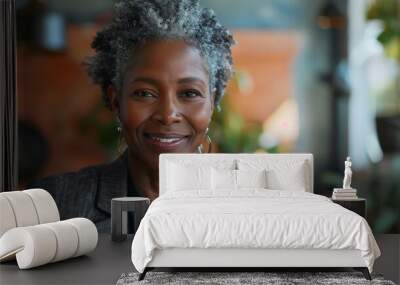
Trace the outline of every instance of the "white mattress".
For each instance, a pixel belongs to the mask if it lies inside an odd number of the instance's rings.
[[[257,189],[248,189],[234,192],[225,191],[208,196],[199,196],[199,191],[169,192],[154,200],[141,222],[132,244],[132,261],[136,269],[141,273],[153,257],[155,249],[180,248],[244,248],[295,249],[353,249],[360,250],[362,259],[372,273],[373,261],[381,254],[367,222],[362,217],[332,202],[326,197],[306,192]]]

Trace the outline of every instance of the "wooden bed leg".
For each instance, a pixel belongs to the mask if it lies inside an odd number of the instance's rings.
[[[140,281],[144,279],[146,274],[148,270],[148,268],[146,267],[143,272],[139,274],[138,281]]]
[[[353,269],[356,269],[354,270],[360,271],[362,272],[365,278],[365,279],[370,280],[372,280],[371,276],[367,267],[357,267]]]

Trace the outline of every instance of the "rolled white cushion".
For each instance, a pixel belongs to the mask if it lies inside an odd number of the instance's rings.
[[[98,239],[98,234],[97,229],[93,222],[87,219],[83,218],[75,218],[63,221],[70,224],[74,226],[78,234],[78,247],[74,255],[74,257],[82,255],[87,253],[95,249],[97,245]]]
[[[42,189],[30,189],[22,191],[13,191],[0,193],[0,218],[0,237],[8,230],[15,227],[27,226],[58,221],[60,220],[58,209],[54,200],[48,192]]]
[[[52,196],[46,191],[42,189],[36,188],[38,189],[32,189],[24,190],[23,192],[29,195],[34,203],[40,224],[55,222],[60,220],[58,209],[54,200]]]
[[[58,222],[43,224],[43,226],[48,228],[53,231],[56,237],[57,245],[56,252],[51,262],[56,262],[62,260],[67,259],[74,256],[78,248],[78,244],[79,240],[78,234],[71,224],[64,221],[60,221],[62,222]]]
[[[96,227],[90,220],[83,218],[74,218],[74,219],[26,227],[19,227],[8,230],[0,239],[0,261],[8,260],[16,256],[17,262],[20,269],[26,269],[61,260],[85,254],[95,249],[98,239],[98,235]]]
[[[33,201],[30,196],[22,191],[12,191],[10,192],[4,192],[0,193],[0,195],[6,198],[9,202],[15,216],[16,224],[17,227],[21,227],[35,225],[39,223],[38,215],[35,208]]]
[[[6,232],[10,229],[14,228],[18,225],[16,225],[16,220],[14,215],[13,210],[8,199],[1,195],[0,196],[0,237]]]
[[[57,246],[56,238],[52,230],[41,225],[34,226],[13,228],[5,233],[0,240],[0,260],[8,259],[16,254],[17,262],[20,269],[26,269],[42,265],[50,262],[55,255]]]

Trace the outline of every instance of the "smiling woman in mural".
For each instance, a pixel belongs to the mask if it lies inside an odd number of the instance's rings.
[[[48,177],[34,183],[29,186],[44,188],[52,194],[58,205],[62,219],[79,216],[88,218],[95,222],[99,230],[110,230],[110,201],[113,197],[130,196],[142,196],[154,200],[158,195],[158,158],[160,153],[190,153],[199,152],[199,148],[206,139],[208,127],[214,110],[218,106],[232,72],[231,46],[234,42],[231,33],[218,22],[212,10],[199,7],[198,0],[146,0],[119,1],[115,6],[114,19],[102,31],[98,32],[92,44],[96,54],[85,62],[89,75],[101,87],[103,100],[108,108],[114,113],[119,125],[118,129],[127,146],[125,152],[116,160],[109,164],[88,167],[79,171]]]

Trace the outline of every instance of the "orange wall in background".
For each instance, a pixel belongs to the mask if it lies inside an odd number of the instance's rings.
[[[279,31],[235,30],[234,37],[238,43],[233,48],[233,57],[235,69],[238,72],[241,84],[231,82],[227,90],[230,104],[234,110],[240,113],[249,121],[263,122],[286,100],[293,95],[293,79],[294,75],[293,68],[294,62],[298,52],[300,44],[300,39],[299,33],[283,31]]]
[[[29,50],[22,47],[18,47],[18,114],[19,120],[27,121],[39,128],[49,142],[51,151],[49,160],[39,176],[43,177],[52,174],[77,170],[84,166],[102,163],[107,159],[104,149],[91,137],[81,133],[78,129],[79,119],[86,115],[94,105],[101,100],[100,89],[92,83],[82,66],[82,60],[91,53],[90,44],[98,28],[94,26],[81,27],[69,25],[67,33],[67,49],[61,53],[50,53],[38,50]]]

